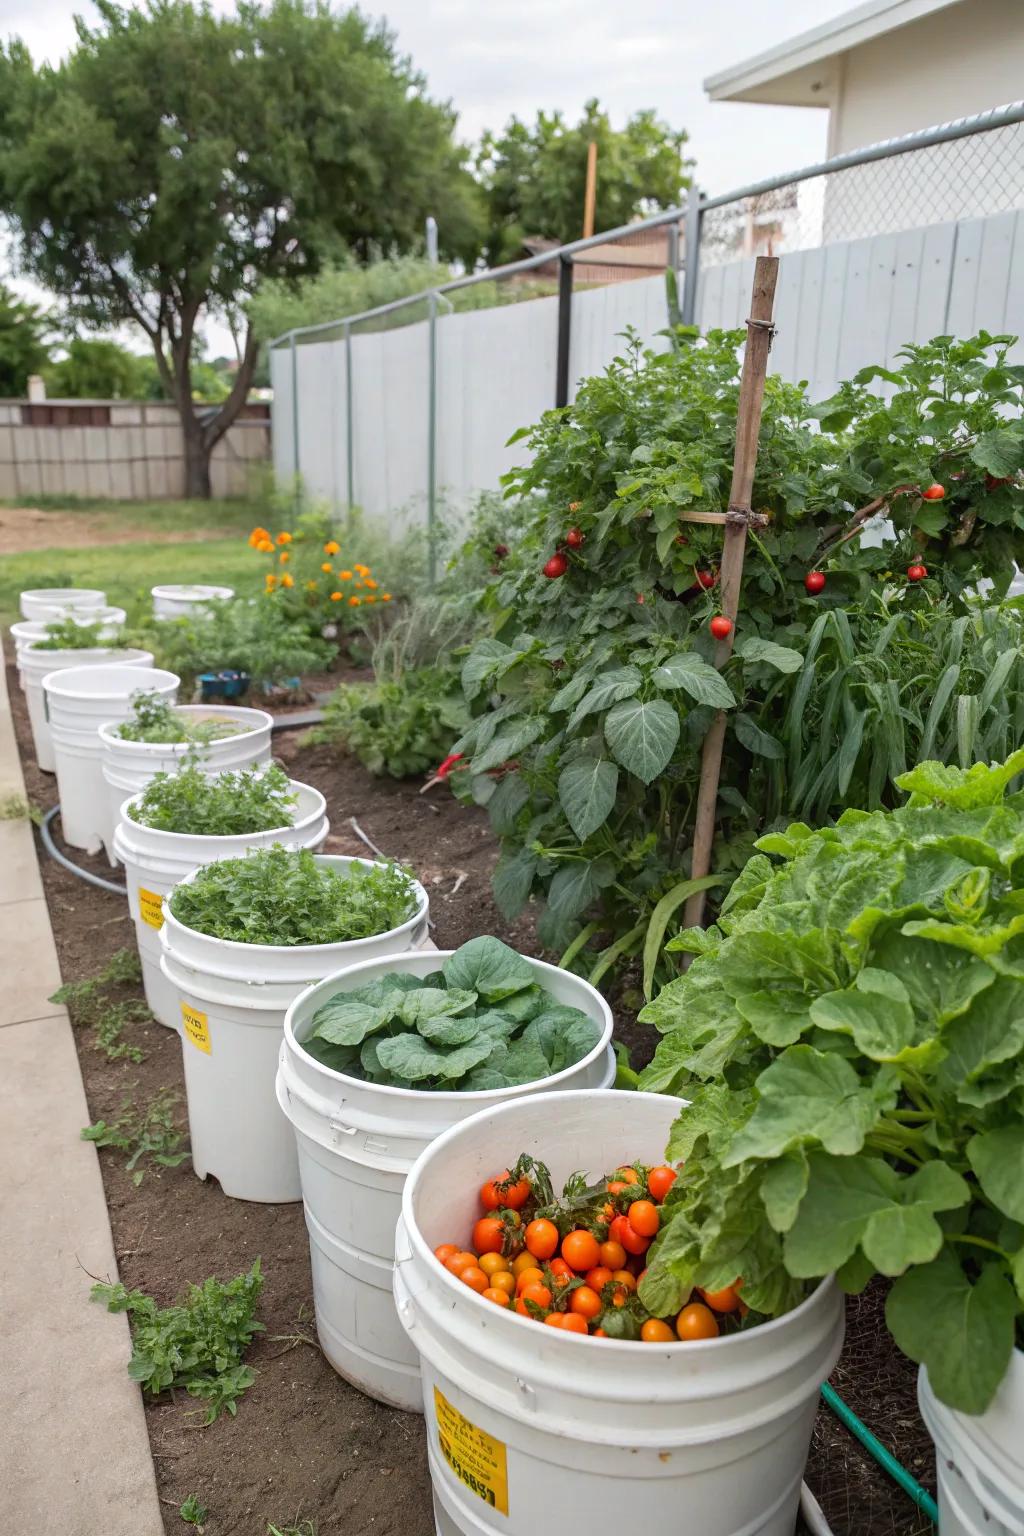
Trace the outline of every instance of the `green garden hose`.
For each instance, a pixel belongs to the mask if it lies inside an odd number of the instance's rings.
[[[912,1475],[886,1448],[854,1413],[829,1384],[825,1383],[821,1388],[822,1398],[848,1430],[855,1436],[872,1456],[934,1524],[938,1525],[938,1509],[934,1500]]]

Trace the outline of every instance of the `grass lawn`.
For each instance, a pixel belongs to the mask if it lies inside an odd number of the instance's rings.
[[[17,519],[4,518],[8,532],[6,547],[0,545],[0,623],[12,623],[19,617],[18,601],[21,590],[49,586],[98,587],[105,591],[110,603],[127,608],[130,618],[150,609],[149,588],[160,583],[210,582],[258,591],[262,565],[244,540],[253,525],[269,516],[266,504],[248,501],[70,502],[21,502],[44,514],[53,514],[53,547],[17,549]],[[40,518],[36,516],[33,541],[38,547]]]

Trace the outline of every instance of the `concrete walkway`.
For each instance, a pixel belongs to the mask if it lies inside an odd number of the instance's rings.
[[[162,1536],[163,1528],[140,1393],[125,1372],[131,1349],[127,1320],[89,1301],[90,1275],[118,1278],[96,1149],[78,1137],[89,1116],[70,1024],[65,1010],[47,1001],[62,983],[29,820],[0,820],[0,1164],[0,1397],[4,1409],[0,1448],[0,1500],[6,1528],[23,1536]],[[0,803],[24,791],[3,670],[0,664]]]

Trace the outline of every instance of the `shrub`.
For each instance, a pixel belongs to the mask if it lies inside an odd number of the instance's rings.
[[[200,673],[228,669],[247,672],[257,683],[274,684],[327,666],[336,654],[336,647],[326,640],[310,635],[306,626],[263,604],[239,598],[216,603],[201,615],[153,622],[134,637],[154,653],[156,664],[178,673],[186,687],[191,687]]]
[[[1024,796],[1005,794],[1024,768],[1024,750],[1000,764],[962,770],[927,761],[899,779],[909,803],[892,812],[846,811],[835,827],[814,831],[801,822],[766,837],[725,900],[716,928],[683,932],[669,947],[697,955],[686,975],[672,982],[642,1014],[664,1037],[640,1087],[682,1094],[689,1102],[673,1128],[668,1156],[686,1163],[665,1204],[671,1214],[654,1249],[640,1294],[655,1311],[674,1310],[695,1285],[714,1289],[743,1276],[743,1297],[754,1310],[776,1315],[795,1305],[810,1282],[835,1271],[843,1288],[859,1292],[876,1272],[895,1280],[887,1301],[887,1322],[899,1347],[926,1366],[936,1395],[955,1408],[978,1414],[990,1404],[1024,1326]]]

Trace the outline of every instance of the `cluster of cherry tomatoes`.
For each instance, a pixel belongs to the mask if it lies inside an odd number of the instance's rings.
[[[545,1166],[523,1156],[514,1167],[487,1181],[480,1189],[481,1216],[474,1225],[469,1246],[446,1242],[434,1250],[436,1259],[461,1282],[491,1304],[553,1328],[581,1335],[662,1343],[714,1338],[747,1315],[739,1293],[741,1280],[718,1292],[700,1291],[670,1320],[650,1315],[636,1291],[645,1271],[645,1255],[661,1226],[661,1206],[678,1174],[669,1166],[624,1165],[588,1189],[566,1191],[561,1203],[553,1199]]]

